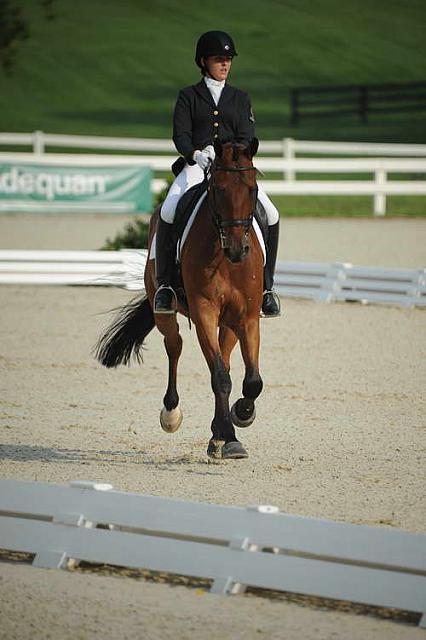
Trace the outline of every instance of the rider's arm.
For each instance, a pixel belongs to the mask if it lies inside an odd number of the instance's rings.
[[[173,123],[173,140],[177,150],[185,159],[190,165],[194,165],[193,155],[195,148],[192,142],[192,120],[190,100],[186,94],[180,90],[174,110]]]
[[[239,115],[236,132],[236,138],[243,143],[249,144],[255,136],[255,120],[249,96],[244,92],[240,91],[239,104],[240,107],[238,111]]]

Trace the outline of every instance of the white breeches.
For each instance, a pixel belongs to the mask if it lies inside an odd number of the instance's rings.
[[[192,165],[187,164],[173,182],[162,205],[160,214],[162,219],[170,225],[174,220],[177,204],[184,193],[193,186],[203,181],[204,174],[198,164]],[[277,223],[279,219],[279,215],[278,211],[263,189],[259,186],[258,191],[258,198],[262,205],[264,206],[269,226]]]

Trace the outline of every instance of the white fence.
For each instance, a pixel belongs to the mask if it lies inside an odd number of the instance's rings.
[[[344,301],[379,302],[409,307],[426,307],[426,269],[397,269],[355,266],[347,263],[318,263],[278,262],[276,268],[275,287],[278,293],[285,297],[307,298],[320,301]],[[63,285],[108,285],[123,286],[130,290],[143,290],[143,274],[147,255],[146,251],[133,250],[111,251],[46,251],[2,250],[0,254],[0,284]]]
[[[401,173],[426,175],[426,158],[387,158],[329,159],[295,158],[290,159],[258,157],[255,165],[263,172],[279,173],[284,175],[285,180],[260,180],[259,184],[269,195],[356,195],[373,196],[373,208],[375,215],[386,215],[386,195],[426,195],[426,180],[388,180],[389,174]],[[60,154],[0,153],[0,162],[15,163],[30,163],[41,165],[106,167],[111,166],[150,166],[153,170],[162,172],[170,171],[171,161],[170,156],[154,155],[137,156]],[[319,180],[313,181],[295,179],[301,173],[372,174],[374,180]],[[21,205],[5,200],[0,206],[0,210],[17,210]],[[157,192],[165,187],[165,181],[157,178],[152,185],[153,191]]]
[[[54,134],[49,134],[38,130],[31,133],[16,133],[0,132],[0,145],[18,146],[19,145],[32,147],[34,153],[39,154],[45,153],[46,147],[59,147],[68,148],[113,150],[166,152],[175,153],[174,143],[170,139],[148,138],[126,138]],[[297,140],[290,138],[274,141],[261,141],[258,153],[265,154],[270,153],[283,155],[286,159],[290,159],[301,153],[307,154],[326,155],[398,156],[415,157],[426,156],[426,144],[375,143],[361,142],[336,142]]]
[[[195,503],[113,491],[111,485],[77,481],[68,486],[0,479],[0,549],[35,554],[33,567],[63,568],[80,561],[151,570],[212,580],[212,593],[240,593],[247,586],[293,592],[378,606],[395,608],[421,614],[420,626],[426,626],[426,536],[393,529],[376,528],[289,515],[269,505],[241,508]]]
[[[285,138],[281,140],[260,142],[259,154],[278,153],[284,158],[258,158],[256,163],[260,170],[283,173],[285,181],[266,181],[261,185],[270,195],[356,195],[373,196],[373,210],[375,215],[384,215],[386,211],[386,195],[426,195],[426,182],[418,180],[403,181],[387,180],[388,173],[425,173],[425,162],[415,160],[426,156],[426,144],[405,144],[305,141]],[[162,139],[119,138],[96,136],[82,136],[55,134],[48,134],[41,131],[30,133],[0,133],[0,145],[15,145],[31,146],[34,152],[29,157],[39,162],[47,147],[147,152],[176,154],[172,140]],[[374,181],[318,181],[296,180],[296,174],[301,173],[373,173]],[[124,156],[121,160],[113,156],[119,162],[148,164],[156,171],[170,171],[170,157],[148,156]],[[392,156],[401,160],[388,161],[380,158],[373,162],[367,159],[338,160],[296,159],[297,154],[334,155]],[[85,157],[72,155],[68,161],[65,154],[47,154],[64,164]],[[110,161],[104,156],[91,156],[104,166]],[[166,183],[158,181],[152,186],[155,192],[159,191]],[[412,159],[403,162],[402,156]],[[87,155],[84,162],[92,162]]]

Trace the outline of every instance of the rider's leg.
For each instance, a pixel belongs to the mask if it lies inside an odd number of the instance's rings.
[[[156,275],[158,287],[154,300],[154,313],[174,313],[176,309],[176,295],[171,286],[172,277],[174,268],[174,247],[172,241],[172,228],[178,201],[183,194],[191,187],[204,179],[204,174],[198,165],[186,165],[171,186],[161,208],[156,235]]]
[[[262,189],[259,189],[258,198],[262,205],[264,206],[268,222],[268,238],[266,244],[266,263],[264,271],[264,283],[265,289],[263,297],[262,310],[263,315],[269,317],[275,317],[280,315],[280,302],[278,297],[273,290],[275,268],[277,256],[279,240],[279,212],[267,195]]]

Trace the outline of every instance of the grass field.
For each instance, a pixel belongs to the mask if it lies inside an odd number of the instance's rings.
[[[171,137],[171,114],[178,89],[199,79],[198,71],[193,62],[195,40],[201,32],[213,28],[227,29],[234,36],[239,54],[232,71],[231,83],[250,91],[255,109],[259,138],[270,139],[291,136],[303,139],[328,139],[426,142],[426,114],[373,115],[367,125],[360,124],[355,116],[305,121],[297,128],[288,125],[288,89],[300,85],[388,82],[423,80],[426,49],[424,26],[426,19],[426,3],[419,0],[377,0],[374,4],[368,0],[260,0],[237,0],[227,4],[223,13],[217,4],[187,0],[183,3],[172,0],[126,0],[56,1],[56,20],[46,21],[36,0],[27,0],[23,5],[30,22],[32,36],[20,49],[14,74],[11,78],[0,75],[0,131],[28,131],[39,129],[49,132]]]

